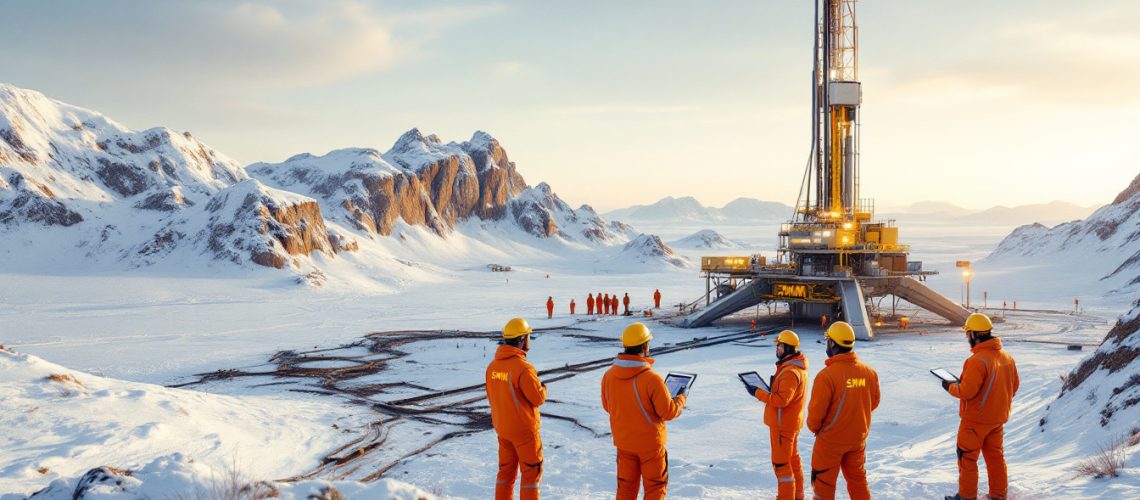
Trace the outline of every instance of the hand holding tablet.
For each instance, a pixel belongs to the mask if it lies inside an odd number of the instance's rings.
[[[957,377],[947,370],[943,368],[936,368],[929,371],[933,374],[933,375],[942,380],[949,383],[959,383],[960,381]]]
[[[739,373],[738,376],[745,385],[765,390],[767,392],[772,392],[769,385],[757,372],[754,371],[748,372]]]
[[[689,389],[694,382],[697,376],[696,374],[681,372],[669,372],[665,378],[665,384],[671,396],[676,397],[682,394],[687,394]]]

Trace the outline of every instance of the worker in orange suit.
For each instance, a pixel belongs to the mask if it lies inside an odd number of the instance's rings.
[[[958,493],[953,496],[945,496],[946,500],[976,499],[978,487],[978,464],[979,452],[985,461],[989,485],[989,498],[995,500],[1007,498],[1008,480],[1003,448],[1004,425],[1008,420],[1013,399],[1019,387],[1019,377],[1014,359],[1002,347],[1001,340],[993,335],[993,326],[989,316],[975,312],[967,318],[964,327],[972,354],[964,363],[959,383],[942,382],[944,389],[952,396],[960,400],[959,410],[960,422],[956,443],[959,480]]]
[[[611,313],[616,316],[619,312],[619,300],[615,293],[611,295]]]
[[[800,341],[798,335],[790,330],[784,330],[775,338],[777,363],[776,373],[770,386],[770,391],[747,384],[746,389],[750,395],[765,403],[764,422],[769,428],[772,462],[777,480],[777,500],[804,499],[804,480],[802,464],[798,449],[798,436],[803,422],[807,396],[807,360],[799,351]]]
[[[815,498],[827,500],[834,499],[839,472],[843,473],[851,500],[865,500],[871,498],[865,470],[865,448],[873,411],[880,403],[880,391],[877,372],[860,361],[853,349],[856,340],[853,328],[845,321],[835,321],[826,331],[828,359],[825,366],[817,375],[813,383],[806,424],[808,428],[816,437],[811,460],[811,482]]]
[[[576,314],[575,313],[576,304],[574,299],[572,298],[569,303],[570,313],[572,315]]]
[[[653,295],[654,303],[654,307],[656,308],[660,308],[661,294],[659,290],[660,289],[656,289]]]
[[[592,293],[589,293],[586,302],[588,311],[587,314],[592,316],[594,313],[594,307],[595,301]]]
[[[821,319],[820,324],[821,328],[826,328],[827,326],[827,318],[826,314],[822,314],[824,315],[821,315]]]
[[[595,294],[595,307],[596,305],[595,313],[599,315],[603,314],[603,294],[599,292],[599,293]]]
[[[630,298],[628,294],[629,293],[625,293],[622,299],[622,303],[624,307],[624,315],[630,315],[631,313],[629,308],[630,302]]]
[[[539,407],[546,401],[547,391],[545,384],[540,381],[534,367],[525,359],[531,345],[530,336],[533,330],[523,318],[514,318],[507,323],[502,331],[502,341],[486,371],[486,392],[491,411],[492,423],[498,438],[498,469],[495,492],[495,500],[512,500],[515,480],[521,467],[520,499],[540,499],[540,487],[543,468],[543,453],[540,432],[540,416]]]
[[[608,294],[604,295],[605,296],[599,295],[599,296],[603,303],[599,307],[599,314],[603,314],[608,315],[609,313],[610,302],[609,299]],[[604,307],[604,312],[603,310]]]
[[[755,333],[757,329],[758,325],[758,321],[756,319],[752,319],[750,323],[751,331],[751,333]]]
[[[644,486],[644,500],[665,499],[668,483],[668,455],[665,447],[667,435],[665,422],[677,418],[687,403],[683,388],[675,397],[671,395],[661,376],[652,370],[654,360],[649,357],[649,342],[652,338],[650,330],[644,323],[636,322],[626,327],[620,337],[624,350],[602,377],[601,392],[602,406],[609,415],[612,437],[617,453],[617,483],[616,500],[636,499],[640,488]]]
[[[546,302],[546,307],[548,314],[548,319],[552,318],[554,307],[554,303],[552,297],[548,296],[548,300]]]

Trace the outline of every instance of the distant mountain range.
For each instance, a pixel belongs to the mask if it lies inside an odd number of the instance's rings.
[[[738,198],[719,208],[705,206],[693,197],[667,197],[649,205],[637,205],[608,212],[604,215],[613,218],[635,222],[680,221],[697,222],[721,222],[728,223],[758,220],[771,221],[781,221],[792,217],[793,207],[781,203],[748,198]]]
[[[1017,225],[1033,223],[1053,224],[1086,218],[1094,212],[1098,206],[1084,207],[1060,201],[1011,207],[997,206],[982,210],[972,210],[944,202],[924,201],[904,207],[886,208],[879,211],[876,216],[883,219],[890,218],[905,220],[936,223],[997,225]],[[632,222],[676,222],[739,224],[755,221],[768,222],[782,222],[791,218],[794,209],[783,203],[740,197],[722,207],[705,206],[693,197],[666,197],[652,204],[632,206],[607,212],[605,216]]]
[[[1024,205],[1012,207],[997,206],[982,210],[971,210],[948,203],[932,201],[922,201],[906,207],[885,209],[876,214],[881,218],[891,218],[929,222],[941,222],[957,224],[1002,225],[1015,225],[1035,223],[1052,224],[1082,219],[1093,213],[1100,206],[1083,207],[1068,202],[1054,201],[1049,203]]]
[[[1067,262],[1097,269],[1101,280],[1117,283],[1122,287],[1140,286],[1140,174],[1109,204],[1097,210],[1087,218],[1057,225],[1051,228],[1041,224],[1022,225],[1008,235],[986,259],[990,261],[1013,260],[1020,262],[1028,259],[1041,260],[1057,263]]]
[[[296,274],[300,282],[320,283],[328,269],[365,274],[394,282],[406,282],[433,265],[446,266],[473,252],[509,258],[511,250],[530,255],[587,251],[643,268],[688,266],[655,236],[641,234],[628,225],[600,216],[590,206],[570,207],[546,183],[528,186],[498,140],[481,130],[462,143],[444,141],[413,128],[401,136],[387,152],[366,148],[340,149],[321,156],[303,153],[277,164],[259,163],[243,167],[190,135],[163,127],[133,132],[99,113],[50,99],[41,93],[0,83],[0,268],[117,267],[134,268],[165,264],[181,271],[227,264],[251,269],[276,268]]]

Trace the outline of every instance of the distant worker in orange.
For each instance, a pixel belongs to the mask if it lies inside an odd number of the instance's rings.
[[[758,323],[757,319],[752,319],[750,324],[751,326],[751,333],[755,333],[757,329]]]
[[[600,292],[595,295],[595,313],[599,315],[603,314],[603,296]]]
[[[574,299],[572,298],[569,303],[570,313],[572,315],[576,314],[575,313],[576,304]]]
[[[594,307],[595,303],[594,298],[592,293],[589,293],[586,301],[588,313],[586,314],[591,315],[595,314],[594,313]]]
[[[825,328],[827,327],[828,319],[825,313],[821,316],[821,320],[820,324],[821,328]]]
[[[611,311],[612,315],[617,315],[619,312],[619,300],[616,293],[611,295]]]
[[[815,498],[830,500],[835,498],[836,485],[841,470],[846,481],[851,500],[866,500],[871,498],[865,470],[865,448],[873,411],[880,403],[880,391],[877,372],[860,361],[853,349],[856,338],[853,328],[846,322],[836,321],[826,331],[828,359],[825,366],[817,375],[813,383],[806,425],[816,437],[811,460],[811,482]]]
[[[611,304],[608,294],[605,294],[603,300],[604,313],[602,314],[609,315],[609,312]]]
[[[941,383],[951,396],[960,399],[959,414],[961,419],[957,437],[957,460],[959,472],[958,494],[944,497],[948,500],[973,499],[977,497],[979,451],[985,461],[989,485],[989,498],[996,500],[1007,498],[1008,480],[1003,448],[1004,426],[1010,415],[1012,401],[1019,387],[1019,377],[1014,359],[1002,347],[1001,339],[993,337],[991,319],[984,314],[974,313],[968,317],[963,327],[973,353],[964,363],[959,383]]]
[[[548,314],[548,319],[552,318],[554,307],[554,303],[551,296],[550,298],[548,295],[548,299],[546,303],[546,307]]]
[[[634,322],[624,329],[620,339],[624,349],[604,375],[601,384],[601,397],[603,408],[609,415],[613,442],[617,452],[617,500],[636,500],[640,486],[644,485],[644,500],[665,499],[668,483],[668,455],[665,447],[667,438],[665,422],[678,417],[687,403],[683,388],[675,397],[671,395],[661,376],[652,370],[653,358],[649,357],[649,342],[652,338],[649,328],[641,322]]]
[[[498,469],[495,492],[495,500],[513,500],[515,479],[521,467],[520,499],[540,499],[540,488],[543,466],[543,454],[540,433],[540,413],[538,408],[546,401],[547,389],[537,376],[536,369],[525,359],[530,347],[530,336],[533,330],[523,318],[514,318],[507,323],[502,331],[502,342],[486,371],[486,392],[491,411],[492,423],[498,438]]]
[[[630,302],[630,298],[628,294],[629,293],[625,293],[622,299],[622,303],[624,306],[624,315],[630,315],[631,313],[629,308]]]
[[[783,330],[775,340],[776,346],[777,368],[769,391],[749,385],[745,386],[750,395],[765,403],[764,422],[769,428],[772,463],[777,479],[777,500],[804,499],[804,480],[802,464],[798,449],[798,436],[802,426],[807,399],[807,360],[799,351],[800,339],[792,330]]]
[[[661,292],[657,289],[656,289],[653,295],[654,303],[654,308],[660,308],[661,296]]]

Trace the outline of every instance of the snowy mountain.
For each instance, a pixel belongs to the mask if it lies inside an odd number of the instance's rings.
[[[442,237],[455,230],[458,222],[471,218],[513,224],[528,234],[540,238],[558,237],[568,241],[596,245],[624,243],[631,237],[628,226],[607,221],[586,205],[575,210],[557,196],[547,183],[529,188],[498,141],[485,132],[477,131],[469,141],[444,143],[434,134],[425,136],[416,128],[401,136],[387,153],[365,148],[341,149],[320,157],[302,153],[278,164],[257,163],[248,167],[249,174],[275,188],[301,193],[318,200],[326,216],[371,236],[390,236],[398,220],[411,225],[423,225]]]
[[[792,208],[781,203],[757,200],[752,198],[738,198],[720,208],[704,206],[693,197],[684,197],[678,198],[666,197],[650,205],[639,205],[607,212],[608,216],[625,220],[650,222],[661,221],[713,222],[741,223],[756,220],[779,221],[788,219],[792,214]]]
[[[620,250],[615,258],[615,262],[631,265],[638,265],[656,267],[685,269],[693,266],[689,259],[677,253],[667,245],[656,235],[643,234],[628,243]]]
[[[1038,224],[1021,226],[1008,235],[986,259],[991,262],[1024,259],[1055,262],[1088,267],[1102,280],[1110,281],[1124,287],[1140,284],[1140,174],[1120,193],[1111,204],[1101,208],[1086,219],[1060,224],[1051,228]]]
[[[1136,426],[1140,419],[1140,300],[1136,300],[1131,311],[1120,318],[1092,355],[1083,359],[1067,377],[1063,377],[1061,393],[1049,407],[1040,422],[1041,430],[1076,438],[1084,452],[1091,455],[1097,452],[1099,447],[1126,444],[1111,442],[1116,439],[1140,441],[1140,430]]]
[[[187,134],[161,127],[134,132],[97,113],[47,98],[37,92],[0,84],[0,234],[1,265],[21,269],[100,266],[113,269],[164,265],[183,271],[230,264],[247,269],[265,267],[285,270],[313,284],[332,266],[345,275],[370,275],[383,281],[406,282],[434,266],[454,263],[457,252],[474,247],[499,260],[507,249],[520,255],[559,255],[620,247],[641,233],[620,222],[607,220],[585,204],[574,210],[546,184],[529,187],[499,142],[486,132],[476,132],[469,141],[445,143],[414,128],[401,136],[387,152],[366,148],[339,149],[319,157],[305,152],[278,164],[256,163],[244,168]],[[422,227],[439,241],[419,233]],[[460,240],[447,248],[446,240]]]
[[[690,249],[732,249],[745,248],[748,246],[743,243],[731,240],[716,231],[709,229],[703,229],[687,237],[670,242],[670,247]]]

